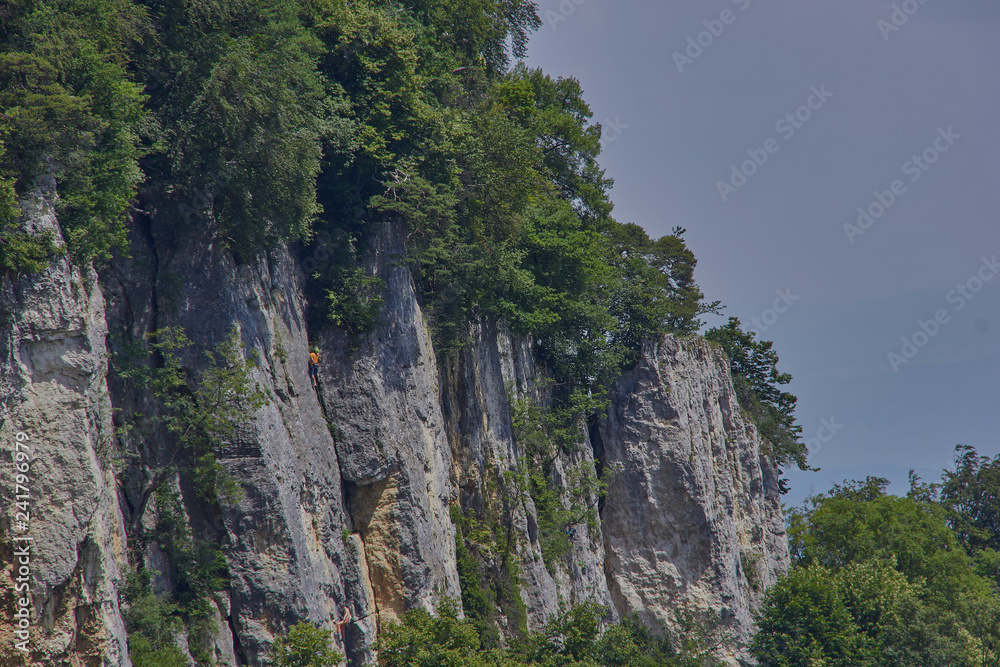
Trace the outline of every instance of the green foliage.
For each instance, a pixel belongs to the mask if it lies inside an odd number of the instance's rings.
[[[437,335],[444,347],[463,345],[465,323],[485,314],[508,320],[516,331],[534,335],[541,358],[571,390],[604,387],[634,360],[643,336],[670,331],[684,332],[698,328],[697,317],[705,309],[695,283],[683,279],[695,265],[679,236],[653,242],[635,226],[623,226],[608,218],[607,181],[596,165],[599,127],[587,125],[590,113],[574,80],[553,80],[536,70],[517,68],[498,82],[491,93],[466,113],[471,131],[452,130],[447,134],[457,180],[454,198],[425,196],[435,190],[414,180],[414,185],[393,190],[393,202],[375,198],[380,210],[396,213],[411,225],[409,257],[416,262]],[[680,301],[693,299],[694,308]]]
[[[439,607],[437,616],[433,616],[424,609],[416,609],[405,614],[400,624],[388,624],[379,639],[379,664],[385,667],[484,667],[489,663],[480,653],[482,649],[477,629],[473,621],[458,618],[459,608],[451,601],[445,600]]]
[[[948,522],[956,531],[959,539],[973,555],[987,550],[1000,551],[1000,455],[992,459],[978,456],[976,449],[966,446],[958,446],[955,471],[945,471],[944,481],[940,486],[941,501],[948,513]]]
[[[923,603],[921,586],[907,582],[906,577],[884,561],[872,560],[864,563],[853,563],[838,571],[832,571],[820,565],[798,568],[769,592],[769,605],[762,616],[752,649],[762,665],[809,666],[817,664],[850,666],[861,665],[904,667],[918,664],[960,666],[983,665],[976,657],[976,647],[955,616]]]
[[[711,329],[704,334],[706,339],[719,343],[729,358],[734,384],[741,407],[748,412],[756,424],[761,435],[770,445],[770,454],[777,465],[783,467],[794,464],[804,471],[810,469],[806,462],[807,450],[800,437],[802,428],[795,423],[794,411],[797,400],[795,396],[779,388],[792,380],[791,375],[777,371],[778,357],[770,341],[756,341],[754,333],[742,331],[739,319],[731,316],[726,326]]]
[[[488,648],[498,647],[501,643],[500,629],[508,637],[525,635],[527,618],[525,605],[521,597],[521,575],[517,552],[517,539],[511,527],[512,499],[506,495],[491,494],[491,498],[485,499],[479,513],[463,512],[459,506],[452,506],[451,517],[456,527],[456,553],[460,587],[462,592],[462,606],[466,616],[475,626],[482,645]],[[500,618],[501,613],[506,622],[501,625]],[[497,505],[503,505],[498,512]]]
[[[606,609],[590,602],[563,610],[540,631],[508,648],[484,647],[481,643],[472,620],[458,618],[455,604],[445,601],[435,617],[424,610],[414,610],[404,615],[401,623],[388,625],[380,639],[379,664],[385,667],[529,667],[718,667],[722,664],[712,656],[707,645],[698,634],[685,632],[675,637],[655,637],[635,619],[626,619],[619,625],[605,627]]]
[[[741,568],[745,575],[748,582],[753,590],[760,590],[760,575],[758,566],[761,556],[755,553],[741,552],[740,557]]]
[[[554,573],[571,551],[576,530],[580,528],[589,530],[593,536],[598,529],[598,502],[606,493],[607,483],[598,477],[592,463],[586,460],[572,466],[565,458],[562,484],[556,482],[556,463],[561,454],[572,454],[582,445],[588,416],[601,413],[605,404],[603,398],[576,392],[569,396],[561,408],[543,409],[530,396],[511,400],[512,422],[516,441],[521,448],[519,464],[522,481],[535,506],[538,528],[538,537],[543,559],[550,573]],[[605,476],[614,472],[607,469]]]
[[[257,363],[254,357],[245,358],[238,330],[233,328],[227,338],[220,342],[214,351],[204,351],[204,357],[208,363],[200,378],[193,382],[182,362],[182,356],[193,344],[181,328],[162,328],[150,335],[150,348],[162,358],[162,366],[150,370],[148,387],[162,406],[162,422],[168,432],[174,436],[174,450],[166,464],[168,468],[182,455],[188,457],[186,462],[196,488],[205,499],[213,501],[219,497],[235,500],[240,490],[215,458],[217,448],[234,437],[239,429],[251,421],[255,412],[268,402],[267,396],[251,377]]]
[[[74,258],[104,258],[125,243],[124,211],[145,178],[142,199],[187,222],[174,227],[183,236],[210,236],[243,259],[282,242],[321,236],[351,240],[312,274],[323,320],[358,336],[376,325],[382,282],[358,266],[374,223],[402,221],[410,228],[404,258],[412,264],[442,354],[464,344],[468,322],[485,315],[508,319],[518,332],[535,334],[543,359],[571,389],[600,389],[633,360],[644,335],[694,331],[707,307],[691,277],[695,261],[677,233],[653,242],[637,227],[611,220],[610,183],[597,163],[601,133],[575,79],[554,79],[510,60],[524,56],[528,33],[540,25],[535,4],[524,0],[425,0],[404,8],[384,2],[213,0],[32,0],[15,4],[3,19],[3,130],[13,141],[0,170],[15,176],[19,196],[50,170],[58,179],[62,224]],[[14,248],[4,263],[29,270],[48,246]]]
[[[329,160],[320,179],[320,198],[326,212],[318,226],[323,234],[367,239],[371,222],[404,221],[408,228],[406,259],[412,264],[439,352],[445,355],[465,344],[469,322],[486,315],[508,320],[516,331],[534,334],[542,358],[572,390],[603,387],[632,362],[644,335],[697,330],[697,316],[708,308],[690,277],[695,262],[678,235],[652,242],[637,226],[623,226],[611,220],[607,190],[612,183],[599,168],[600,126],[589,122],[592,114],[575,79],[555,79],[521,65],[507,71],[504,40],[510,36],[515,56],[527,31],[538,25],[533,3],[482,1],[419,3],[404,11],[370,2],[335,3],[316,25],[329,55],[322,60],[321,71],[343,88],[358,128],[359,146],[351,157]],[[328,298],[333,322],[357,320],[359,332],[375,323],[372,317],[348,317],[334,310],[367,288],[347,283],[356,270],[352,257],[320,267],[316,277]]]
[[[195,535],[188,524],[184,508],[178,495],[161,491],[156,494],[158,517],[155,531],[148,537],[156,541],[171,564],[174,582],[172,590],[157,595],[150,591],[149,572],[142,570],[130,574],[125,589],[125,597],[128,607],[125,618],[133,662],[140,667],[166,665],[181,654],[174,643],[173,634],[182,630],[186,632],[188,649],[198,664],[212,664],[214,641],[219,629],[214,619],[215,611],[212,595],[228,586],[228,570],[223,552],[214,540]]]
[[[176,605],[153,593],[150,589],[148,576],[144,573],[132,572],[127,576],[123,592],[124,619],[128,633],[129,655],[135,667],[173,667],[184,662],[184,656],[174,641],[173,635],[183,627]]]
[[[995,585],[963,548],[958,536],[948,525],[949,510],[934,499],[928,488],[914,483],[915,490],[906,499],[885,494],[888,480],[872,478],[837,486],[827,495],[812,497],[806,506],[790,513],[789,534],[794,570],[769,591],[752,650],[763,666],[851,665],[896,666],[923,664],[987,667],[1000,661],[1000,596]]]
[[[495,645],[499,643],[499,633],[496,627],[495,600],[484,583],[483,566],[466,543],[466,536],[470,531],[465,527],[460,508],[453,507],[451,514],[453,523],[458,527],[456,534],[456,563],[462,599],[462,606],[466,617],[475,624],[477,634],[483,643]]]
[[[523,64],[518,66],[497,85],[493,95],[494,103],[511,118],[519,122],[538,143],[542,158],[539,169],[563,199],[570,202],[591,224],[607,220],[612,208],[607,193],[613,182],[604,175],[597,162],[601,149],[601,125],[588,123],[593,114],[583,98],[583,91],[578,81],[572,78],[552,80],[539,69],[528,69]]]
[[[131,52],[147,25],[144,12],[128,0],[97,2],[89,0],[36,1],[16,3],[4,12],[2,40],[0,44],[0,106],[5,110],[0,120],[0,135],[6,136],[7,150],[0,160],[0,172],[15,177],[17,197],[22,197],[37,186],[39,178],[49,173],[55,177],[59,196],[57,212],[70,251],[75,260],[106,259],[112,250],[125,247],[125,212],[143,178],[138,163],[141,153],[139,136],[144,120],[142,87],[130,79],[128,64]]]
[[[178,495],[161,490],[156,494],[158,518],[155,531],[151,536],[161,547],[176,570],[176,581],[173,592],[178,604],[188,616],[203,605],[213,593],[225,589],[228,583],[228,574],[226,562],[223,552],[215,542],[193,534],[187,522],[183,505]]]
[[[148,572],[139,571],[140,585],[131,589],[129,601],[142,615],[128,621],[131,651],[140,656],[136,664],[161,665],[173,658],[175,649],[162,633],[186,629],[189,651],[199,664],[211,664],[216,628],[213,595],[228,586],[227,563],[216,536],[195,531],[182,496],[163,487],[170,475],[180,474],[182,490],[190,484],[202,501],[236,500],[241,490],[217,459],[218,447],[234,439],[239,430],[268,399],[251,377],[256,361],[248,357],[235,327],[214,349],[202,352],[206,362],[198,375],[189,372],[193,344],[181,327],[166,327],[151,333],[147,350],[137,343],[122,346],[122,353],[113,364],[121,380],[134,384],[134,389],[147,391],[157,408],[153,414],[138,416],[128,435],[146,440],[145,451],[137,450],[138,464],[149,472],[138,490],[128,528],[137,550],[144,541],[155,541],[171,565],[173,585],[169,594],[158,597],[148,591]],[[144,535],[141,529],[146,507],[156,497],[156,529]],[[144,353],[150,357],[148,366],[139,362]]]
[[[169,558],[175,563],[179,587],[177,591],[154,594],[149,587],[149,573],[143,570],[129,574],[124,589],[125,620],[131,660],[138,667],[164,667],[183,663],[183,655],[175,643],[174,634],[186,631],[188,650],[198,665],[213,665],[214,642],[219,630],[214,618],[214,606],[208,591],[196,593],[190,586],[193,577],[184,569],[193,558],[173,560],[178,554],[191,550],[189,535],[187,544],[175,544],[165,539],[166,535],[162,530],[156,539],[166,548]],[[216,550],[218,560],[224,569],[225,564],[220,551]],[[211,592],[221,590],[222,585],[212,587]]]
[[[36,236],[30,235],[19,229],[4,225],[0,230],[0,237],[3,241],[0,245],[0,273],[7,275],[27,274],[39,272],[47,266],[48,262],[55,253],[57,246],[50,232]]]
[[[912,582],[922,581],[927,590],[934,592],[950,605],[957,604],[962,595],[979,593],[984,582],[973,572],[970,558],[961,547],[957,537],[947,524],[945,509],[936,503],[922,503],[912,499],[884,495],[885,480],[870,478],[865,481],[835,487],[829,496],[811,498],[811,508],[795,516],[789,529],[790,545],[797,562],[803,565],[814,563],[836,569],[851,563],[880,559],[888,560]]]
[[[35,273],[43,269],[56,251],[56,245],[51,233],[47,232],[40,235],[30,235],[17,225],[17,219],[20,214],[14,177],[4,177],[0,169],[0,275],[14,275],[28,273]],[[6,148],[0,139],[0,166],[4,163]]]
[[[529,33],[542,25],[535,4],[526,0],[421,0],[409,6],[418,20],[430,29],[434,51],[454,55],[456,65],[484,68],[489,75],[504,71],[509,63],[508,46],[509,39],[511,55],[520,59],[525,56]]]
[[[277,639],[271,648],[269,664],[275,667],[335,667],[341,663],[343,656],[332,648],[331,632],[318,627],[311,623],[303,621],[291,627],[286,635]]]
[[[624,273],[624,286],[616,301],[616,316],[622,323],[622,343],[630,348],[637,348],[646,334],[663,330],[682,335],[692,335],[702,326],[698,318],[705,313],[721,313],[721,302],[704,303],[703,295],[693,279],[697,260],[683,242],[684,228],[676,226],[669,235],[653,241],[642,228],[634,224],[614,225],[608,234],[614,245],[614,261]]]
[[[607,609],[589,602],[562,610],[539,632],[533,635],[517,653],[523,664],[550,667],[692,667],[721,667],[722,663],[712,655],[711,649],[715,648],[710,637],[714,624],[707,619],[680,608],[677,613],[678,631],[655,636],[636,618],[624,618],[620,624],[604,627]]]
[[[321,209],[316,201],[315,183],[325,149],[331,154],[348,149],[352,142],[350,125],[340,115],[339,92],[316,71],[323,45],[304,25],[310,6],[291,1],[261,3],[250,0],[144,0],[154,29],[147,38],[140,61],[151,93],[148,105],[162,133],[149,162],[152,191],[173,199],[192,229],[211,221],[213,236],[242,256],[250,257],[278,242],[309,237],[311,223]]]
[[[385,286],[384,281],[378,276],[369,275],[362,267],[355,266],[352,270],[348,269],[339,284],[327,291],[328,319],[332,325],[343,327],[352,334],[358,334],[373,329],[383,302],[381,294]]]
[[[176,233],[213,239],[245,259],[280,242],[303,240],[306,252],[327,254],[310,273],[321,319],[357,336],[374,328],[381,305],[382,279],[365,271],[358,260],[374,234],[372,223],[403,222],[409,231],[403,259],[411,264],[442,355],[465,344],[469,322],[485,315],[508,320],[517,332],[534,334],[542,359],[569,389],[599,391],[635,360],[643,336],[670,331],[688,334],[698,328],[698,315],[709,310],[692,278],[695,261],[676,232],[652,241],[636,225],[621,225],[610,218],[609,180],[598,165],[601,133],[576,79],[554,79],[521,64],[511,67],[511,57],[523,57],[528,33],[540,25],[535,4],[524,0],[425,0],[405,7],[377,1],[119,0],[112,2],[32,0],[5,14],[4,120],[14,143],[0,169],[15,175],[21,195],[45,171],[55,169],[69,246],[74,256],[102,258],[125,243],[123,212],[144,178],[143,200],[177,220]],[[20,249],[10,262],[30,269],[42,246]],[[343,241],[332,253],[309,239],[315,234]],[[129,78],[134,71],[146,88]]]

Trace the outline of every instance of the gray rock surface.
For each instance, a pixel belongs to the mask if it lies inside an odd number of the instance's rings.
[[[108,456],[112,435],[111,409],[106,382],[105,313],[94,270],[76,270],[64,256],[54,259],[47,269],[28,277],[3,278],[0,309],[5,322],[0,341],[0,433],[3,454],[0,458],[0,500],[4,508],[0,526],[3,553],[0,591],[6,612],[0,620],[1,653],[33,665],[128,665],[125,632],[119,608],[117,590],[126,560],[123,524],[116,497],[114,473]],[[13,648],[14,590],[11,537],[31,537],[30,588],[33,611],[29,643],[33,651],[26,657]],[[50,183],[23,203],[23,226],[31,233],[51,232],[61,244],[61,233],[53,211],[54,183]],[[13,450],[18,439],[29,445],[31,461],[25,485],[30,491],[28,530],[18,526]]]
[[[380,622],[395,621],[403,611],[415,608],[435,610],[443,597],[461,598],[455,561],[455,528],[450,519],[452,488],[450,474],[452,463],[439,402],[437,364],[429,333],[418,305],[408,269],[397,264],[403,249],[401,230],[386,224],[373,242],[373,268],[385,283],[385,299],[378,327],[353,350],[350,339],[330,332],[322,336],[321,357],[322,398],[335,438],[353,530],[357,532],[367,558],[367,567]]]
[[[348,609],[353,619],[337,642],[356,666],[372,659],[378,630],[410,608],[436,609],[444,597],[460,598],[451,507],[474,513],[486,502],[509,501],[528,627],[536,630],[564,604],[593,600],[611,607],[610,618],[635,612],[654,628],[672,627],[682,606],[718,615],[732,635],[745,640],[764,591],[788,565],[787,548],[774,468],[761,456],[761,440],[738,406],[723,353],[700,339],[667,338],[647,343],[640,362],[613,387],[608,415],[581,436],[582,448],[555,460],[557,479],[594,465],[614,471],[597,530],[577,529],[566,561],[547,568],[542,561],[536,509],[527,493],[508,482],[521,463],[511,415],[512,398],[547,403],[543,369],[535,366],[532,342],[491,321],[473,324],[469,346],[438,359],[408,269],[397,261],[405,242],[400,229],[386,224],[372,240],[368,267],[385,281],[384,304],[377,329],[358,340],[314,322],[313,340],[308,339],[306,281],[291,252],[277,251],[242,264],[206,239],[176,240],[172,221],[153,212],[133,220],[130,253],[96,274],[72,268],[64,258],[32,278],[4,279],[0,303],[11,320],[1,343],[0,393],[4,450],[19,430],[38,440],[31,467],[36,545],[33,591],[38,618],[37,664],[129,665],[117,588],[129,560],[124,530],[143,470],[133,464],[115,485],[112,404],[119,423],[156,410],[150,398],[116,374],[107,375],[106,337],[115,355],[160,327],[181,326],[196,345],[183,360],[195,376],[205,368],[203,350],[214,348],[234,327],[257,366],[253,378],[271,397],[232,442],[220,443],[220,460],[243,488],[240,500],[208,507],[177,477],[168,482],[183,500],[190,529],[223,545],[232,584],[213,598],[218,634],[210,643],[218,665],[262,665],[273,640],[302,619],[332,630]],[[164,553],[151,544],[140,557],[160,572],[154,584],[162,592],[177,582]],[[29,202],[25,225],[59,232],[48,198]],[[307,375],[307,351],[320,347],[322,385],[315,391]],[[0,591],[10,597],[10,565],[0,575]],[[144,526],[153,527],[159,511],[154,502],[144,515]],[[12,458],[0,457],[0,474],[10,480]],[[13,627],[0,624],[0,639],[7,641]],[[11,508],[11,489],[4,487],[2,499]]]
[[[509,519],[518,537],[522,588],[529,630],[539,629],[559,608],[560,602],[571,604],[591,600],[610,607],[610,596],[603,570],[604,548],[600,539],[593,540],[586,529],[577,530],[567,562],[553,567],[554,577],[543,561],[537,533],[537,514],[530,495],[505,483],[505,475],[519,469],[519,449],[512,424],[510,400],[527,398],[546,404],[545,379],[534,364],[534,352],[529,339],[512,335],[506,326],[486,321],[472,326],[471,343],[451,360],[442,376],[442,401],[452,453],[455,463],[454,472],[459,502],[465,512],[478,511],[484,502],[497,502],[500,496],[516,496]],[[580,466],[595,466],[589,439],[576,454],[560,456],[556,464],[558,475]]]
[[[237,504],[205,509],[189,498],[192,528],[221,539],[229,567],[231,586],[226,604],[220,605],[220,635],[214,643],[220,663],[260,665],[275,637],[297,622],[306,619],[331,630],[349,607],[356,622],[336,642],[347,653],[361,659],[368,658],[375,633],[375,613],[364,572],[364,555],[344,533],[349,521],[344,505],[340,465],[328,422],[307,374],[308,348],[304,302],[295,267],[287,254],[240,265],[207,242],[176,246],[165,228],[152,223],[146,234],[135,234],[131,261],[114,266],[105,282],[112,326],[122,338],[138,339],[158,327],[182,326],[195,345],[184,364],[196,374],[207,364],[200,350],[214,348],[235,326],[246,348],[246,355],[257,359],[254,380],[272,397],[233,442],[221,444],[220,459],[242,487],[242,497]],[[115,404],[140,405],[142,399],[122,391]]]
[[[640,363],[617,382],[610,395],[611,407],[599,427],[605,465],[621,467],[612,479],[602,516],[607,557],[604,565],[614,603],[620,614],[636,613],[652,628],[674,627],[678,608],[704,612],[718,618],[738,640],[747,640],[752,630],[752,614],[766,590],[788,566],[788,553],[776,472],[761,452],[762,443],[755,427],[741,414],[723,351],[702,339],[669,337],[645,343]]]

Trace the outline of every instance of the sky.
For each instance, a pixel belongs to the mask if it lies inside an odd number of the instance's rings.
[[[718,300],[779,352],[779,369],[794,376],[789,388],[799,399],[796,413],[817,472],[785,471],[792,487],[784,502],[791,506],[842,481],[874,475],[890,479],[892,492],[906,493],[911,468],[926,481],[937,481],[954,462],[956,444],[970,445],[989,457],[1000,454],[1000,119],[1000,3],[995,0],[657,0],[537,0],[543,24],[530,41],[527,63],[555,77],[578,78],[604,135],[601,164],[615,183],[612,194],[618,221],[638,223],[658,237],[680,225],[699,262],[695,277],[709,300]],[[708,316],[708,325],[723,324],[726,318]]]

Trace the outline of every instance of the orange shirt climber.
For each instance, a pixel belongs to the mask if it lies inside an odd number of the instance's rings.
[[[314,387],[318,386],[318,369],[319,357],[318,348],[314,347],[309,356],[309,375],[311,382]]]

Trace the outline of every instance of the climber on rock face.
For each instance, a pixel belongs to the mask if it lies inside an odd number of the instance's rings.
[[[353,619],[352,613],[350,607],[347,607],[341,620],[335,623],[336,632],[343,640],[344,636],[344,631],[346,627]]]
[[[309,375],[313,388],[318,387],[318,374],[319,352],[317,347],[313,347],[309,357]]]

